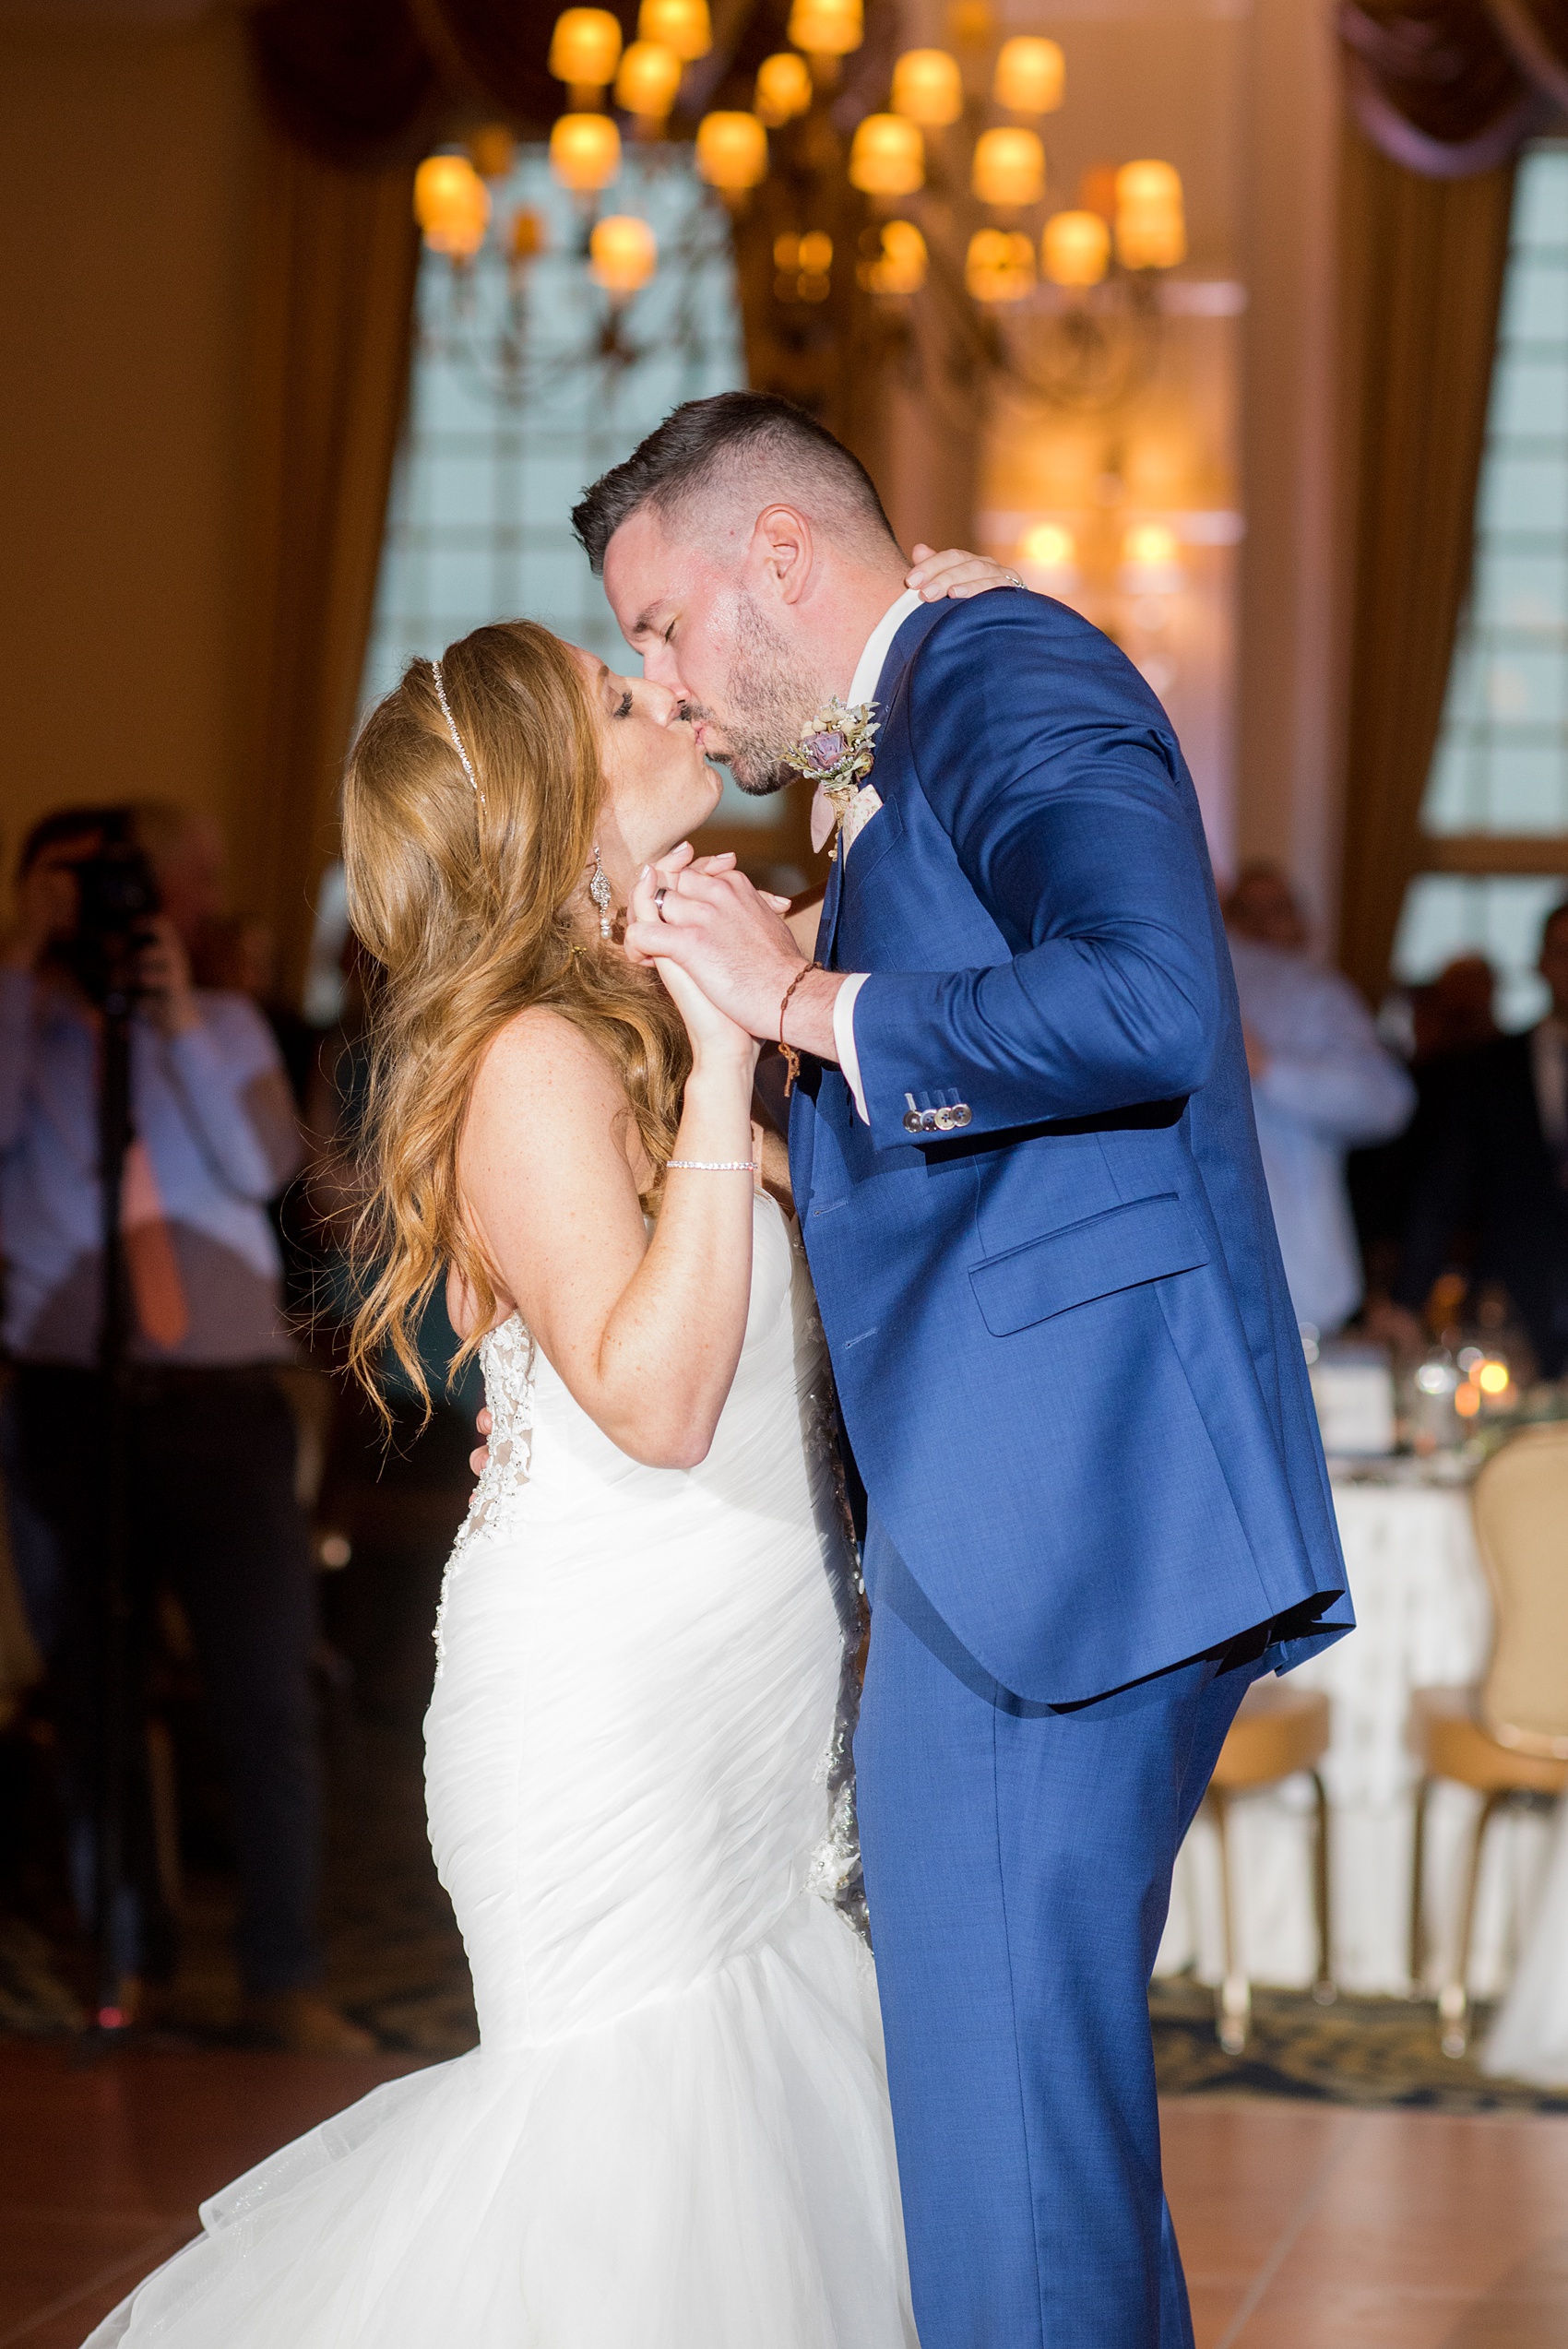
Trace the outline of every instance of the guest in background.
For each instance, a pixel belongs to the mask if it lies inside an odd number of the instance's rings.
[[[269,924],[255,915],[219,915],[204,919],[187,943],[195,982],[199,988],[243,994],[255,1002],[271,1028],[298,1108],[303,1113],[314,1080],[324,1031],[309,1023],[279,992],[278,979],[279,955],[277,939]]]
[[[1396,1280],[1416,1186],[1466,1054],[1499,1036],[1494,1011],[1497,977],[1490,962],[1478,953],[1452,959],[1432,979],[1405,991],[1409,1018],[1409,1065],[1417,1094],[1416,1113],[1405,1132],[1391,1141],[1351,1151],[1347,1163],[1348,1184],[1367,1275],[1369,1326],[1408,1352],[1417,1335],[1406,1321],[1387,1313],[1388,1301]]]
[[[215,1733],[227,1763],[241,1880],[238,1951],[252,2027],[300,2051],[364,2051],[373,2043],[315,1993],[320,1958],[314,1928],[321,1798],[311,1667],[315,1628],[313,1558],[294,1492],[295,1430],[274,1370],[292,1354],[280,1312],[279,1252],[265,1206],[298,1166],[301,1145],[284,1075],[266,1021],[243,997],[193,989],[184,939],[216,910],[220,868],[217,833],[203,821],[159,805],[136,825],[163,899],[141,952],[132,1047],[133,1142],[127,1161],[124,1224],[131,1322],[130,1555],[133,1675],[146,1669],[158,1588],[172,1586],[189,1621]],[[72,953],[81,907],[74,869],[99,850],[118,811],[77,809],[36,825],[18,861],[17,924],[0,954],[0,1221],[6,1264],[4,1340],[14,1365],[2,1430],[13,1534],[34,1629],[51,1668],[76,1894],[85,1916],[94,1908],[99,1746],[101,1469],[92,1453],[100,1414],[101,1191],[98,1171],[99,1017]],[[125,1897],[111,1932],[132,2006],[173,1968],[173,1929],[160,1893],[142,1737],[132,1736]]]
[[[1552,909],[1544,925],[1538,967],[1550,992],[1551,1009],[1533,1029],[1485,1042],[1454,1064],[1414,1185],[1405,1245],[1394,1294],[1413,1344],[1431,1286],[1465,1247],[1473,1286],[1501,1285],[1528,1332],[1542,1376],[1555,1380],[1568,1369],[1568,901]]]
[[[1368,1011],[1348,980],[1309,958],[1307,926],[1289,884],[1275,865],[1253,861],[1243,868],[1226,905],[1226,919],[1240,997],[1261,1152],[1293,1304],[1301,1322],[1325,1335],[1340,1329],[1360,1302],[1363,1275],[1344,1176],[1348,1148],[1393,1136],[1406,1125],[1415,1107],[1415,1088],[1402,1065],[1382,1046]]]

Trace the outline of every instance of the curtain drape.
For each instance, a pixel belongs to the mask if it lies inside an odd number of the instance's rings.
[[[1345,445],[1355,492],[1340,958],[1347,972],[1374,1002],[1383,991],[1403,895],[1418,862],[1419,813],[1438,731],[1457,621],[1469,574],[1474,509],[1506,250],[1514,172],[1511,162],[1466,178],[1423,176],[1389,159],[1351,130],[1347,134],[1342,194],[1342,369]]]
[[[251,368],[251,457],[245,546],[247,628],[242,785],[234,808],[232,846],[247,899],[274,924],[287,985],[297,989],[308,949],[315,886],[335,848],[337,788],[354,718],[376,577],[391,470],[406,390],[417,244],[411,212],[411,166],[342,169],[277,129],[267,132]]]

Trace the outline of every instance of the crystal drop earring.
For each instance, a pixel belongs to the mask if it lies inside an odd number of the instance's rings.
[[[612,894],[610,882],[603,869],[599,847],[596,843],[593,848],[593,872],[588,884],[588,895],[599,913],[600,932],[601,939],[608,941],[612,935],[611,906]]]

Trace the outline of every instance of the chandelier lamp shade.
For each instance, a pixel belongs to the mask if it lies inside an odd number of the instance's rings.
[[[1150,159],[1124,164],[1115,174],[1115,237],[1117,256],[1123,267],[1131,271],[1172,268],[1186,257],[1186,240],[1182,183],[1171,165]]]
[[[1087,289],[1104,280],[1111,260],[1111,231],[1104,219],[1093,210],[1075,209],[1059,212],[1047,220],[1043,234],[1041,258],[1044,274],[1051,282],[1066,289]]]
[[[414,188],[414,215],[427,247],[459,262],[469,261],[483,243],[493,206],[488,189],[466,155],[440,154],[427,158],[416,172]]]
[[[644,122],[660,124],[668,118],[675,101],[684,68],[678,52],[662,42],[640,39],[629,45],[622,56],[614,85],[614,102],[627,113]]]
[[[756,113],[739,111],[715,111],[704,116],[698,126],[695,142],[695,163],[699,177],[724,195],[738,196],[758,185],[766,176],[768,160],[766,129]]]
[[[1000,126],[982,132],[975,146],[971,183],[974,195],[983,202],[997,208],[1024,208],[1041,201],[1045,190],[1046,160],[1043,147],[1036,132],[1020,126]]]
[[[862,280],[869,290],[880,295],[909,297],[922,291],[929,272],[929,253],[923,234],[915,224],[898,218],[885,222],[880,229],[880,249],[875,258],[864,266]]]
[[[654,277],[659,260],[656,235],[647,222],[633,215],[612,215],[599,219],[592,229],[589,243],[589,269],[594,280],[614,299],[624,300],[641,290]]]
[[[892,112],[922,127],[941,128],[958,121],[965,108],[961,72],[957,60],[944,50],[932,48],[907,51],[895,61],[890,102]]]
[[[862,0],[794,0],[787,29],[787,38],[794,47],[811,56],[837,59],[861,48],[864,36]]]
[[[1027,299],[1037,282],[1033,240],[1021,231],[1004,231],[993,228],[978,231],[970,239],[966,260],[966,285],[973,300],[984,305],[1004,305]]]
[[[554,25],[548,58],[548,72],[575,90],[598,90],[608,87],[613,80],[622,52],[623,34],[617,18],[604,8],[575,7],[564,11]]]
[[[1040,115],[1057,110],[1064,101],[1065,67],[1063,53],[1058,43],[1049,39],[1019,35],[1004,42],[997,56],[992,89],[997,103],[1012,113]]]
[[[549,145],[549,161],[553,175],[561,184],[581,196],[596,194],[611,184],[619,174],[622,160],[620,134],[613,118],[605,113],[582,112],[562,114],[552,126]]]
[[[766,126],[776,128],[810,111],[814,95],[810,68],[804,57],[795,51],[785,51],[765,57],[757,70],[754,108]]]
[[[878,113],[866,116],[855,129],[847,172],[852,186],[871,196],[905,196],[922,187],[925,177],[924,143],[919,125],[897,113]]]
[[[660,44],[672,51],[683,65],[707,55],[712,47],[712,28],[707,0],[642,0],[637,21],[638,42]]]

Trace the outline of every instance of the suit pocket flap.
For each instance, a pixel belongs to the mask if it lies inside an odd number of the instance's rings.
[[[1070,1309],[1119,1291],[1198,1267],[1209,1262],[1209,1251],[1176,1194],[1163,1194],[1130,1203],[1033,1241],[971,1269],[969,1276],[982,1316],[992,1335],[1009,1335]]]

